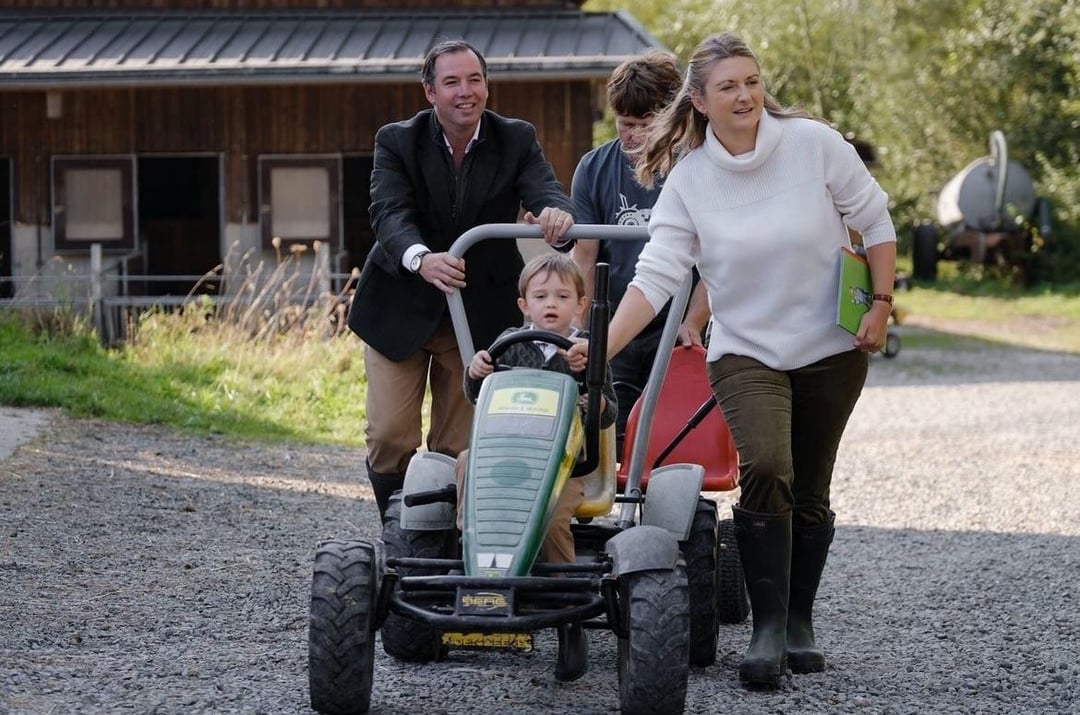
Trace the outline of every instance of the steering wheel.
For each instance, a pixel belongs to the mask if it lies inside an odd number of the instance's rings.
[[[530,342],[545,342],[565,350],[569,349],[575,344],[572,340],[555,332],[539,329],[524,329],[511,332],[496,339],[487,350],[489,354],[495,371],[513,370],[514,366],[503,364],[498,361],[512,345]],[[586,369],[576,373],[570,373],[578,382],[583,390],[586,386]]]

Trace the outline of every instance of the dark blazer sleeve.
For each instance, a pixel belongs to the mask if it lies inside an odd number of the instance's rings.
[[[415,144],[420,138],[420,133],[403,128],[400,124],[383,126],[376,134],[370,189],[371,200],[370,209],[371,224],[379,250],[378,255],[383,269],[393,273],[403,271],[402,260],[405,251],[412,245],[426,243],[420,227],[421,221],[417,207],[416,177],[411,175],[409,154],[416,152]]]
[[[446,296],[418,276],[407,271],[400,262],[408,246],[421,243],[436,251],[446,248],[433,246],[431,226],[441,225],[442,212],[435,212],[430,182],[424,176],[438,175],[444,160],[428,133],[432,125],[430,112],[422,112],[411,119],[383,126],[376,134],[371,185],[370,220],[376,239],[365,261],[351,305],[348,320],[349,328],[366,343],[391,360],[403,360],[420,348],[436,331],[446,310]]]

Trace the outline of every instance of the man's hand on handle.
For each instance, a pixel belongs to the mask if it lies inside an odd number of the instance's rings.
[[[465,262],[463,258],[455,257],[446,251],[439,253],[428,253],[423,256],[418,273],[423,279],[436,287],[443,292],[448,294],[465,286]]]

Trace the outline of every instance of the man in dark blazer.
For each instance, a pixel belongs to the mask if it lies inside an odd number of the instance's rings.
[[[484,241],[471,248],[461,260],[446,253],[455,238],[478,224],[516,222],[523,206],[525,222],[539,224],[547,242],[557,245],[573,223],[571,204],[540,148],[533,125],[487,111],[488,79],[484,56],[466,41],[441,42],[428,52],[422,72],[422,86],[432,107],[405,121],[385,125],[376,133],[371,188],[370,217],[376,240],[363,268],[349,314],[349,327],[365,342],[367,471],[382,518],[392,492],[401,487],[408,462],[421,444],[421,410],[429,379],[432,399],[427,449],[454,457],[467,445],[473,410],[462,390],[463,365],[449,317],[445,294],[460,289],[476,347],[488,346],[506,327],[521,324],[516,282],[524,263],[515,241]]]

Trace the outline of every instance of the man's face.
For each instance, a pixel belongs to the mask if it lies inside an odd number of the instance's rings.
[[[447,134],[472,134],[486,106],[488,95],[487,82],[478,58],[472,51],[464,50],[439,56],[435,62],[433,84],[424,84],[425,96],[434,108],[440,124]]]
[[[648,115],[644,117],[637,117],[619,114],[615,114],[615,124],[618,136],[624,151],[632,157],[640,150],[654,115]]]

